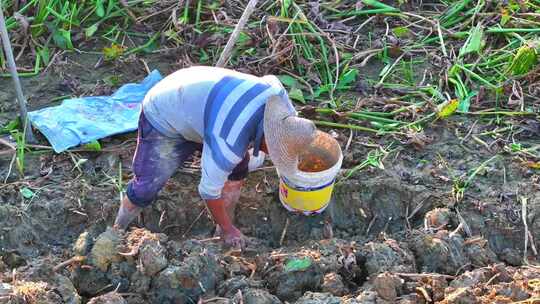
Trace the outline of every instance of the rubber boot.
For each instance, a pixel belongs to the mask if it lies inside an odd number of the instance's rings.
[[[114,226],[115,227],[124,231],[128,226],[134,219],[138,217],[142,210],[142,208],[138,207],[131,203],[126,196],[122,201],[121,205],[118,211]]]

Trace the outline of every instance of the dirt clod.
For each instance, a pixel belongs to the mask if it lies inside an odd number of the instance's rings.
[[[86,232],[81,233],[73,245],[73,252],[77,255],[86,255],[89,253],[92,246],[92,239],[89,232],[85,231]]]
[[[450,274],[454,274],[470,265],[486,266],[497,261],[496,256],[487,245],[487,241],[480,237],[472,238],[464,240],[460,235],[450,233],[445,230],[441,230],[435,233],[431,232],[416,231],[412,240],[412,248],[415,253],[419,265],[422,271]]]
[[[88,304],[127,304],[127,302],[122,296],[115,292],[111,292],[104,295],[97,297],[94,298],[89,301]]]
[[[504,248],[499,256],[500,259],[510,265],[514,266],[518,266],[522,264],[522,256],[518,250],[511,248]]]
[[[151,284],[152,296],[153,300],[157,303],[161,303],[171,301],[190,301],[199,298],[202,294],[215,292],[217,285],[224,278],[224,271],[218,261],[218,256],[207,251],[203,250],[194,250],[182,261],[177,261],[177,265],[170,265],[154,277]]]
[[[80,304],[82,300],[71,280],[62,274],[56,272],[52,269],[54,264],[49,261],[40,261],[17,269],[15,276],[13,272],[8,277],[16,281],[12,281],[8,284],[11,286],[12,292],[20,298],[27,298],[46,299],[54,302],[57,297],[62,298],[60,303],[69,304]],[[0,273],[0,280],[8,278]],[[39,302],[42,303],[50,303],[48,302]],[[0,290],[2,285],[0,282]],[[0,291],[1,296],[2,291]]]
[[[382,243],[374,242],[370,242],[362,246],[360,254],[365,263],[366,270],[369,276],[375,275],[386,271],[397,272],[415,272],[415,266],[414,257],[412,253],[405,244],[401,244],[394,240],[388,239]]]
[[[451,213],[449,209],[447,208],[436,208],[426,213],[425,218],[425,223],[426,227],[431,228],[443,228],[447,226],[450,222],[451,217]]]
[[[440,301],[444,299],[445,295],[445,289],[448,285],[447,280],[441,277],[437,276],[436,276],[429,279],[428,284],[430,285],[431,289],[431,296],[433,301]]]
[[[280,270],[273,272],[268,279],[273,291],[281,300],[290,301],[298,298],[307,291],[315,291],[321,288],[323,280],[323,274],[319,265],[310,258],[310,264],[305,268],[298,270],[288,270],[284,268]]]
[[[154,234],[144,229],[135,229],[129,233],[127,237],[128,246],[130,254],[138,254],[138,264],[143,274],[150,276],[154,276],[168,266],[168,262],[166,255],[167,250],[163,244],[166,240],[166,236],[162,235]]]
[[[443,302],[443,304],[476,304],[477,302],[476,298],[470,288],[459,288],[449,294]]]
[[[56,275],[54,278],[55,286],[55,290],[61,295],[63,300],[65,304],[78,304],[82,303],[82,299],[75,288],[72,282],[67,277],[60,275]]]
[[[248,288],[250,284],[249,285],[248,279],[244,276],[235,276],[223,282],[219,285],[218,290],[218,294],[223,297],[230,298],[234,296],[237,292],[239,290],[243,290]]]
[[[90,267],[81,268],[79,267],[74,270],[71,275],[71,279],[79,293],[84,296],[91,297],[97,295],[101,291],[109,286],[110,286],[110,279],[108,275],[95,267],[89,268]]]
[[[375,304],[376,304],[378,299],[379,299],[377,294],[375,291],[369,290],[365,290],[361,292],[356,299],[358,303]]]
[[[9,252],[1,253],[1,258],[2,262],[6,264],[8,268],[15,268],[20,267],[26,265],[26,262],[24,258],[16,251],[7,251]]]
[[[281,304],[282,302],[275,296],[271,294],[267,291],[262,289],[255,289],[249,288],[242,293],[244,302],[246,304]]]
[[[79,255],[84,256],[88,254],[92,245],[92,241],[89,232],[85,231],[86,232],[81,233],[76,241],[73,246],[73,250],[76,255]]]
[[[121,237],[118,231],[114,228],[108,227],[106,231],[99,235],[94,244],[91,250],[90,255],[90,260],[92,264],[97,267],[100,271],[106,272],[111,263],[117,261],[121,261],[121,256],[118,254],[121,241]]]
[[[332,295],[329,293],[307,292],[301,298],[296,301],[296,304],[339,304],[341,303],[341,299]]]
[[[151,279],[151,278],[146,276],[142,273],[139,271],[135,271],[132,275],[130,279],[131,285],[130,284],[131,291],[142,294],[144,294],[150,289]]]
[[[11,284],[5,283],[0,283],[0,296],[5,296],[11,294],[13,290],[13,286]]]
[[[377,292],[380,297],[388,301],[395,301],[397,297],[401,294],[404,281],[399,277],[390,273],[386,272],[376,276],[373,282],[374,288]]]
[[[343,279],[339,274],[335,273],[329,273],[324,276],[324,279],[322,287],[323,292],[327,292],[335,296],[343,296],[349,293],[348,289],[345,285],[343,281]]]
[[[61,296],[54,291],[51,286],[46,283],[41,281],[36,282],[20,281],[15,284],[13,288],[13,295],[10,304],[63,304],[64,302]]]

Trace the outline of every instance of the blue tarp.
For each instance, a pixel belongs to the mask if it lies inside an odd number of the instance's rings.
[[[49,141],[55,152],[59,153],[73,147],[113,135],[136,130],[142,101],[149,90],[163,78],[158,71],[154,70],[139,84],[132,83],[123,85],[111,96],[84,97],[64,100],[61,105],[42,109],[28,113],[29,120]]]

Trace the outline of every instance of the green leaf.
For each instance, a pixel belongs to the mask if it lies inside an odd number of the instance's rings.
[[[17,119],[12,120],[6,125],[1,128],[0,129],[0,133],[9,133],[16,130],[20,127],[20,121],[17,117]]]
[[[112,12],[114,8],[115,10],[118,4],[118,1],[107,0],[108,4],[107,7],[105,11],[105,15],[110,15]]]
[[[345,61],[348,60],[352,59],[354,56],[354,54],[349,52],[342,52],[341,55],[341,59]]]
[[[53,35],[53,40],[56,46],[57,46],[63,49],[67,49],[67,42],[63,35],[58,31],[55,31]]]
[[[406,27],[397,27],[391,30],[393,31],[393,32],[396,37],[401,38],[408,36],[410,32],[410,29]]]
[[[124,47],[120,45],[113,43],[110,47],[106,47],[103,49],[103,53],[106,61],[114,60],[120,57],[124,52]]]
[[[389,71],[393,64],[389,62],[388,62],[384,68],[383,68],[379,74],[379,77],[381,77],[387,73]]]
[[[85,29],[85,34],[86,38],[90,38],[91,37],[95,34],[99,27],[99,23],[96,23],[91,26]]]
[[[84,148],[90,150],[100,152],[102,148],[98,140],[94,140],[94,141],[84,144]]]
[[[461,112],[468,112],[470,107],[470,102],[472,98],[478,94],[478,91],[475,91],[471,92],[464,98],[459,102],[458,110]]]
[[[453,99],[451,100],[439,105],[437,108],[437,116],[440,118],[445,118],[453,114],[457,109],[459,105],[459,101],[457,99]]]
[[[483,47],[485,43],[484,40],[484,35],[483,26],[482,28],[480,24],[470,30],[470,34],[467,40],[463,46],[460,51],[460,56],[475,52],[478,54]]]
[[[291,88],[297,87],[298,82],[294,77],[284,74],[286,75],[278,75],[277,77],[284,86]]]
[[[67,30],[61,29],[59,30],[61,34],[65,39],[67,43],[67,49],[71,49],[70,50],[74,48],[71,39],[71,32]]]
[[[507,9],[503,9],[501,13],[501,19],[500,23],[502,26],[506,25],[509,20],[510,22],[511,17],[512,17],[510,13],[509,13]]]
[[[397,9],[384,3],[380,1],[374,0],[362,0],[363,3],[367,5],[372,6],[376,8],[383,9],[392,9],[397,10]]]
[[[120,77],[117,75],[109,75],[103,79],[106,84],[112,87],[118,86],[120,82]]]
[[[301,271],[305,270],[310,267],[312,263],[310,258],[308,257],[304,257],[306,258],[298,259],[293,259],[287,262],[285,266],[285,271],[288,272]]]
[[[519,143],[514,143],[510,144],[511,151],[514,152],[519,152],[524,149],[523,148],[521,144]]]
[[[430,85],[425,88],[421,89],[421,90],[431,94],[432,98],[436,98],[440,100],[438,101],[445,101],[446,99],[446,98],[437,88]]]
[[[251,39],[251,37],[249,35],[242,31],[243,32],[240,32],[236,43],[237,43],[238,46],[243,46],[247,44]]]
[[[458,65],[453,65],[448,71],[448,77],[454,78],[454,77],[458,76],[461,70]]]
[[[533,69],[537,65],[538,61],[538,54],[535,48],[528,45],[524,45],[518,49],[518,51],[512,60],[509,70],[514,75],[522,75],[527,73]]]
[[[24,198],[29,199],[33,198],[35,195],[35,193],[30,189],[26,187],[24,187],[19,190],[21,194]]]
[[[50,60],[50,54],[49,49],[46,45],[45,47],[39,49],[38,52],[38,53],[42,60],[45,65],[48,65]]]
[[[189,22],[189,18],[186,16],[182,16],[178,18],[178,22],[181,24],[187,24]]]
[[[149,44],[143,48],[142,49],[143,52],[148,54],[153,52],[154,51],[158,48],[158,43],[157,39],[155,40],[154,40]]]
[[[104,17],[105,13],[103,2],[103,0],[96,0],[96,13],[98,17]]]
[[[347,87],[349,85],[350,85],[355,82],[359,73],[358,69],[349,69],[341,76],[338,82],[337,88],[339,89]]]
[[[73,45],[71,39],[71,33],[68,31],[63,29],[59,29],[53,33],[53,39],[56,45],[61,48],[66,50],[73,49]]]
[[[202,49],[201,48],[200,53],[199,62],[204,63],[208,62],[210,58],[207,52]]]
[[[285,11],[287,11],[291,5],[292,4],[292,0],[283,0],[283,7]]]
[[[295,100],[304,104],[306,103],[303,93],[300,89],[296,88],[294,88],[290,90],[288,94],[289,98]]]
[[[322,85],[317,88],[313,94],[313,98],[318,98],[321,94],[329,92],[330,90],[331,85],[325,84],[327,85]]]
[[[115,87],[119,85],[120,81],[120,77],[117,75],[111,75],[104,78],[104,82],[108,85],[112,87]]]

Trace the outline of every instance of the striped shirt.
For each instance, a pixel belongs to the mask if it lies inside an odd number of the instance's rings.
[[[220,197],[223,186],[232,170],[240,163],[248,149],[250,144],[254,144],[257,152],[263,136],[263,120],[265,105],[269,97],[273,95],[287,96],[283,87],[275,76],[258,77],[226,69],[211,67],[198,66],[180,70],[165,78],[149,91],[143,103],[143,109],[145,116],[155,128],[165,136],[183,138],[190,141],[203,143],[202,160],[201,158],[202,175],[199,187],[200,196],[205,199],[216,199]],[[290,107],[294,109],[293,105],[288,102]]]

